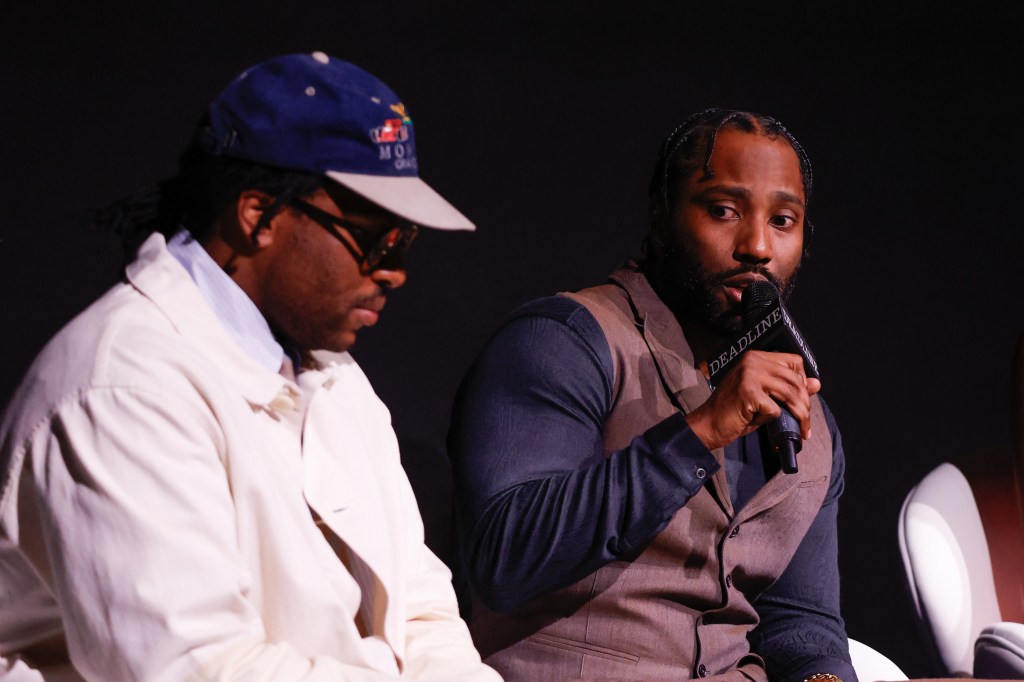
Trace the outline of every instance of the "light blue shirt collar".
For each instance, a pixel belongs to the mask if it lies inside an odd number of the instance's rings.
[[[182,229],[167,242],[167,248],[191,276],[197,287],[221,323],[245,353],[275,373],[279,371],[285,357],[284,350],[275,338],[268,323],[254,303],[238,285],[221,269],[199,242],[194,239],[188,230]]]

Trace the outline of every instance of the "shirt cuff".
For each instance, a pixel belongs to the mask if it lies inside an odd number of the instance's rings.
[[[680,484],[690,496],[696,493],[720,467],[718,460],[691,429],[683,412],[678,412],[650,428],[644,435],[650,446],[653,456],[677,478]]]

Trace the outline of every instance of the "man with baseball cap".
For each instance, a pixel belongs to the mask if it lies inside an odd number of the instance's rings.
[[[500,680],[481,661],[458,614],[448,570],[424,545],[422,521],[403,469],[387,411],[348,351],[360,328],[376,323],[387,297],[407,279],[401,258],[420,228],[472,230],[475,226],[418,177],[413,126],[406,108],[386,85],[360,68],[322,53],[274,58],[242,73],[214,99],[181,160],[178,175],[91,217],[123,237],[131,257],[123,280],[60,331],[33,363],[0,423],[0,679],[41,680]]]

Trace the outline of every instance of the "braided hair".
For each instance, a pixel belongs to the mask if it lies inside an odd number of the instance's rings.
[[[813,188],[813,175],[810,160],[803,147],[786,127],[772,117],[750,112],[718,108],[710,108],[690,116],[677,126],[661,144],[649,185],[650,217],[650,232],[644,245],[644,254],[651,254],[651,246],[662,246],[656,232],[671,214],[680,186],[680,180],[690,176],[699,169],[703,170],[702,181],[714,176],[710,164],[716,138],[721,129],[729,129],[766,136],[771,139],[781,138],[787,141],[797,154],[806,202],[809,206]],[[806,234],[804,241],[804,256],[810,255],[808,249],[813,230],[813,224],[805,217]]]
[[[202,241],[209,235],[224,208],[235,201],[243,191],[251,189],[263,191],[275,198],[270,207],[263,212],[257,230],[266,225],[281,207],[293,199],[311,196],[324,185],[323,176],[264,165],[244,160],[210,154],[198,143],[207,127],[204,119],[199,122],[192,143],[179,158],[177,175],[118,200],[107,206],[87,212],[82,220],[88,229],[111,233],[120,239],[125,259],[131,259],[144,240],[157,231],[169,237],[182,229],[188,229],[195,239]]]

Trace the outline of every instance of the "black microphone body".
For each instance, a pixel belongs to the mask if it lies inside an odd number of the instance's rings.
[[[781,412],[779,417],[765,425],[771,449],[779,456],[781,469],[788,474],[796,473],[798,469],[796,454],[802,449],[802,440],[799,429],[799,424],[795,418],[784,405],[780,404]]]
[[[816,360],[780,299],[778,292],[771,283],[763,280],[756,280],[745,288],[741,301],[744,310],[742,331],[708,360],[709,377],[712,387],[716,387],[744,353],[750,349],[797,354],[803,358],[806,377],[820,378]],[[787,474],[796,473],[798,469],[796,455],[803,448],[799,424],[786,407],[780,404],[782,414],[764,427],[772,450],[779,455],[782,470]]]

